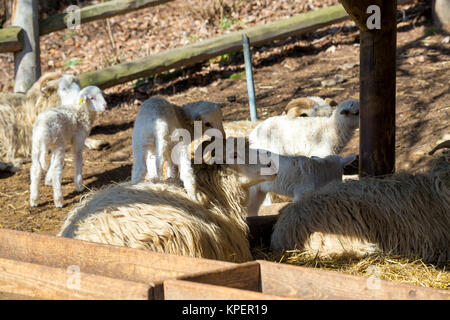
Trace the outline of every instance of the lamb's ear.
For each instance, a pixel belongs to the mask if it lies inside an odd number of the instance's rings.
[[[350,164],[354,161],[356,160],[357,156],[355,155],[351,155],[346,157],[341,158],[340,163],[341,161],[341,166],[344,167]]]

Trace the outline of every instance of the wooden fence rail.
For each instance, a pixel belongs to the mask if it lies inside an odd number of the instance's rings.
[[[174,1],[175,0],[114,0],[81,8],[80,12],[81,18],[80,22],[81,24],[112,17],[141,9],[159,5]],[[40,36],[53,32],[67,28],[67,19],[71,17],[67,12],[62,14],[58,14],[39,21]]]
[[[0,29],[0,53],[10,52],[14,52],[22,50],[23,46],[23,31],[21,27],[10,27],[8,28]]]
[[[292,17],[261,25],[227,34],[179,48],[173,49],[158,53],[132,61],[116,65],[103,69],[80,74],[79,78],[82,86],[95,85],[102,88],[106,88],[129,81],[163,72],[172,69],[192,65],[223,54],[235,52],[242,49],[242,34],[245,33],[249,38],[252,46],[259,46],[269,42],[286,38],[315,30],[322,27],[342,21],[348,18],[347,13],[341,5],[336,5],[331,7],[309,12]]]

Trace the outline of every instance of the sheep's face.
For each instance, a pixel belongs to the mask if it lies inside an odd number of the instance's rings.
[[[359,126],[359,115],[360,105],[358,100],[350,99],[349,100],[345,100],[345,101],[338,105],[337,110],[338,115],[343,121],[347,122],[350,126],[355,128]]]
[[[91,111],[98,112],[102,112],[106,110],[107,105],[105,100],[102,94],[102,92],[98,87],[92,86],[88,86],[80,91],[79,96],[79,100],[78,104],[79,106],[84,105],[88,106],[89,110]]]
[[[227,147],[226,162],[239,176],[239,180],[243,186],[248,187],[266,181],[271,181],[275,179],[277,175],[279,161],[278,156],[264,150],[250,149],[248,144],[246,141],[245,148],[234,148],[229,151],[229,143]],[[228,138],[227,142],[231,140],[238,140],[235,138]]]
[[[195,155],[197,159],[201,159],[205,163],[209,165],[218,164],[216,165],[224,166],[238,176],[240,182],[245,188],[266,181],[271,181],[275,179],[278,171],[278,156],[264,150],[250,149],[248,140],[244,138],[236,138],[232,137],[227,139],[217,139],[213,142],[209,141],[203,141],[200,147],[196,148]]]
[[[72,105],[77,102],[76,100],[79,93],[81,89],[79,81],[77,77],[73,75],[69,74],[63,74],[58,80],[58,94],[61,100],[61,105]]]
[[[208,136],[217,136],[217,130],[219,131],[223,138],[225,138],[225,132],[223,126],[223,118],[221,110],[221,103],[217,103],[206,101],[200,101],[198,102],[190,103],[183,106],[183,108],[186,108],[191,117],[195,121],[200,121],[202,125],[202,133]],[[217,129],[213,131],[211,129]]]

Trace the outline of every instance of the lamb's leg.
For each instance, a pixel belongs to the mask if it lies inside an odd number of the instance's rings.
[[[74,182],[76,191],[80,192],[84,189],[83,185],[82,176],[82,168],[83,164],[82,153],[84,145],[85,140],[85,136],[86,135],[81,132],[80,132],[75,136],[75,141],[73,145],[73,152],[75,171]]]
[[[39,184],[42,168],[41,170],[41,166],[39,162],[39,155],[34,152],[32,154],[32,162],[30,170],[30,181],[31,179],[30,188],[30,205],[35,208],[38,204],[37,202],[39,194]]]
[[[180,177],[188,194],[191,199],[201,201],[203,200],[199,198],[201,196],[196,194],[197,192],[195,180],[193,168],[192,169],[190,158],[189,160],[189,155],[187,151],[187,147],[185,148],[180,148],[178,154],[179,169],[180,173]]]
[[[54,164],[52,180],[53,186],[53,194],[54,202],[55,206],[59,208],[63,207],[63,197],[61,188],[62,174],[64,163],[65,150],[64,146],[59,146],[54,148],[55,160],[55,164]]]
[[[139,182],[144,179],[147,170],[146,163],[146,157],[147,149],[145,146],[138,144],[134,144],[133,142],[133,158],[132,179],[132,184],[135,184]]]
[[[162,137],[161,137],[156,140],[156,169],[157,175],[160,180],[164,177],[163,176],[164,163],[170,161],[170,151],[169,144],[166,140],[166,136]]]
[[[178,169],[176,165],[172,163],[170,163],[168,167],[167,176],[169,178],[176,178],[178,175]]]
[[[148,149],[146,158],[147,174],[148,180],[153,181],[157,181],[158,179],[157,169],[156,158],[155,154],[149,150]]]
[[[45,179],[45,185],[50,186],[52,186],[52,179],[55,160],[54,158],[56,154],[52,153],[50,165],[46,174]]]
[[[257,216],[258,214],[259,209],[264,200],[267,193],[262,190],[261,189],[258,185],[257,185],[250,188],[250,193],[248,209],[248,216]]]

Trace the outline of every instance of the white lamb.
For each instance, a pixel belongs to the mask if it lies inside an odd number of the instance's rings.
[[[325,157],[332,154],[338,154],[345,146],[352,137],[356,128],[359,126],[359,102],[356,100],[347,100],[338,105],[330,117],[301,117],[279,116],[269,118],[256,127],[250,135],[251,148],[264,149],[282,155],[287,155],[292,156],[299,155]]]
[[[144,179],[146,172],[149,180],[161,180],[163,173],[164,162],[167,164],[167,178],[177,178],[177,165],[180,172],[180,177],[189,196],[193,199],[197,199],[194,175],[191,165],[189,143],[185,141],[185,147],[177,148],[174,153],[174,148],[180,141],[172,141],[172,134],[178,135],[181,130],[186,130],[190,135],[189,140],[194,136],[194,121],[202,121],[202,132],[209,129],[218,129],[224,138],[225,136],[222,121],[222,115],[219,104],[205,101],[201,101],[187,104],[180,107],[169,102],[159,97],[152,97],[144,102],[139,111],[135,122],[132,139],[133,151],[132,185]]]
[[[271,154],[270,158],[278,157],[276,166],[278,169],[276,180],[263,182],[250,188],[250,199],[248,209],[248,216],[257,216],[260,207],[268,192],[271,192],[293,198],[293,201],[297,201],[307,192],[319,189],[327,184],[331,182],[342,181],[343,167],[355,160],[356,156],[352,155],[344,158],[338,155],[330,155],[324,158],[299,156],[284,156]]]
[[[30,171],[31,180],[30,191],[30,202],[31,206],[37,206],[39,190],[39,182],[42,170],[46,170],[46,156],[49,149],[52,152],[50,169],[48,170],[46,178],[46,184],[52,184],[54,197],[54,202],[56,207],[63,207],[63,198],[61,188],[62,171],[64,164],[65,146],[71,142],[74,156],[75,168],[75,177],[74,181],[76,190],[80,192],[83,188],[82,181],[82,152],[86,137],[90,134],[91,127],[97,112],[103,112],[106,108],[106,102],[100,89],[94,86],[88,86],[79,92],[77,97],[78,103],[75,105],[64,105],[46,110],[38,115],[33,127],[32,142],[32,163]]]

